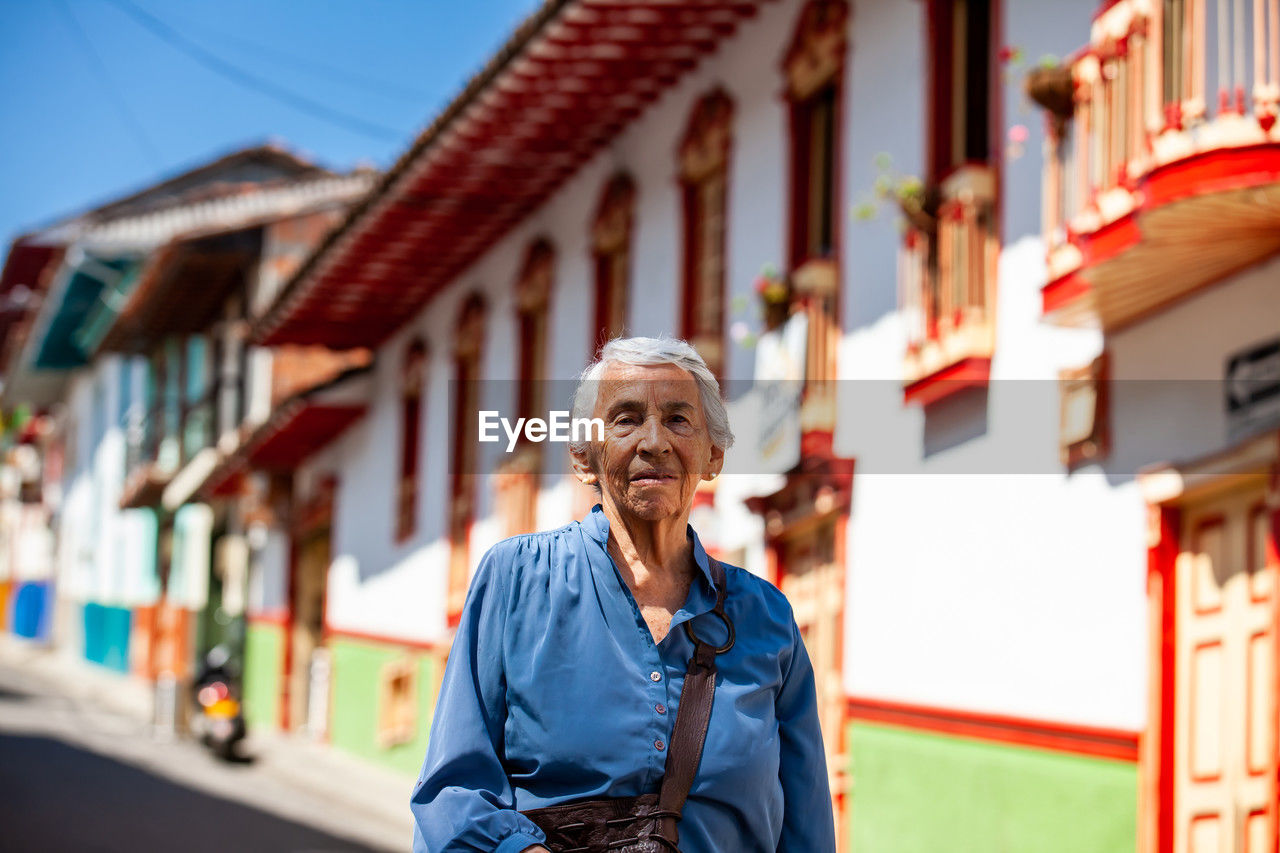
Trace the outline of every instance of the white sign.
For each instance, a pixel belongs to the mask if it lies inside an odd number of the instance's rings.
[[[1234,442],[1265,430],[1280,426],[1280,337],[1248,348],[1232,355],[1228,361],[1225,373],[1225,400],[1229,440]]]

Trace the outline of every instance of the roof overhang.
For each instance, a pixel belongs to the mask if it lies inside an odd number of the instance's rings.
[[[103,315],[99,322],[86,324],[91,349],[139,354],[167,335],[196,333],[207,327],[230,294],[244,289],[260,256],[262,240],[260,228],[249,228],[214,235],[173,241],[152,255],[135,284],[115,294],[115,299],[103,302]]]
[[[1280,431],[1270,430],[1229,448],[1205,457],[1185,462],[1157,464],[1138,471],[1137,480],[1143,499],[1150,505],[1176,505],[1201,500],[1227,490],[1252,485],[1266,484],[1274,475],[1280,459]]]
[[[379,345],[504,233],[550,196],[563,182],[759,9],[764,0],[709,0],[695,3],[550,0],[520,28],[491,63],[420,137],[371,194],[317,250],[255,326],[254,339],[263,344],[301,343],[343,348]]]
[[[276,407],[267,421],[257,426],[235,450],[223,456],[194,492],[205,499],[238,494],[245,475],[252,470],[275,472],[292,471],[337,438],[365,414],[371,394],[370,368],[361,368],[349,372],[322,387],[295,395]]]
[[[60,245],[41,242],[31,236],[23,236],[12,243],[3,268],[0,272],[0,374],[6,370],[11,356],[24,342],[27,325],[52,274],[63,256],[64,248]]]

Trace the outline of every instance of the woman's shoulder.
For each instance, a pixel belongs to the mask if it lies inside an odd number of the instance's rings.
[[[783,593],[773,583],[745,569],[720,561],[725,570],[727,585],[727,600],[735,601],[738,606],[750,605],[751,612],[757,616],[779,625],[789,627],[793,621],[792,607]]]
[[[520,583],[524,580],[546,574],[556,566],[564,567],[575,560],[567,558],[584,550],[583,537],[580,522],[574,521],[560,527],[548,530],[517,535],[500,540],[488,549],[481,560],[481,567],[490,572],[500,574],[506,583]]]
[[[548,530],[515,535],[502,539],[490,547],[486,553],[486,559],[500,557],[512,558],[535,555],[579,537],[580,522],[573,521],[560,527]]]

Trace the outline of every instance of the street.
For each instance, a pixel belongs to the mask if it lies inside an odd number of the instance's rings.
[[[0,851],[136,850],[341,851],[396,849],[389,839],[404,837],[400,850],[409,846],[401,826],[390,827],[376,815],[360,814],[338,792],[334,779],[316,779],[312,788],[291,783],[260,761],[248,760],[233,764],[218,761],[193,741],[154,739],[145,722],[73,695],[55,683],[0,659]],[[311,767],[312,776],[327,775]]]

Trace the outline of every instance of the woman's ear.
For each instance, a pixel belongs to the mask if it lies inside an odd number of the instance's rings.
[[[600,483],[591,460],[591,452],[589,446],[584,451],[570,449],[571,467],[576,478],[585,485],[596,486]]]
[[[709,462],[703,473],[702,479],[709,481],[712,480],[721,473],[724,463],[724,449],[713,445],[711,448]]]

